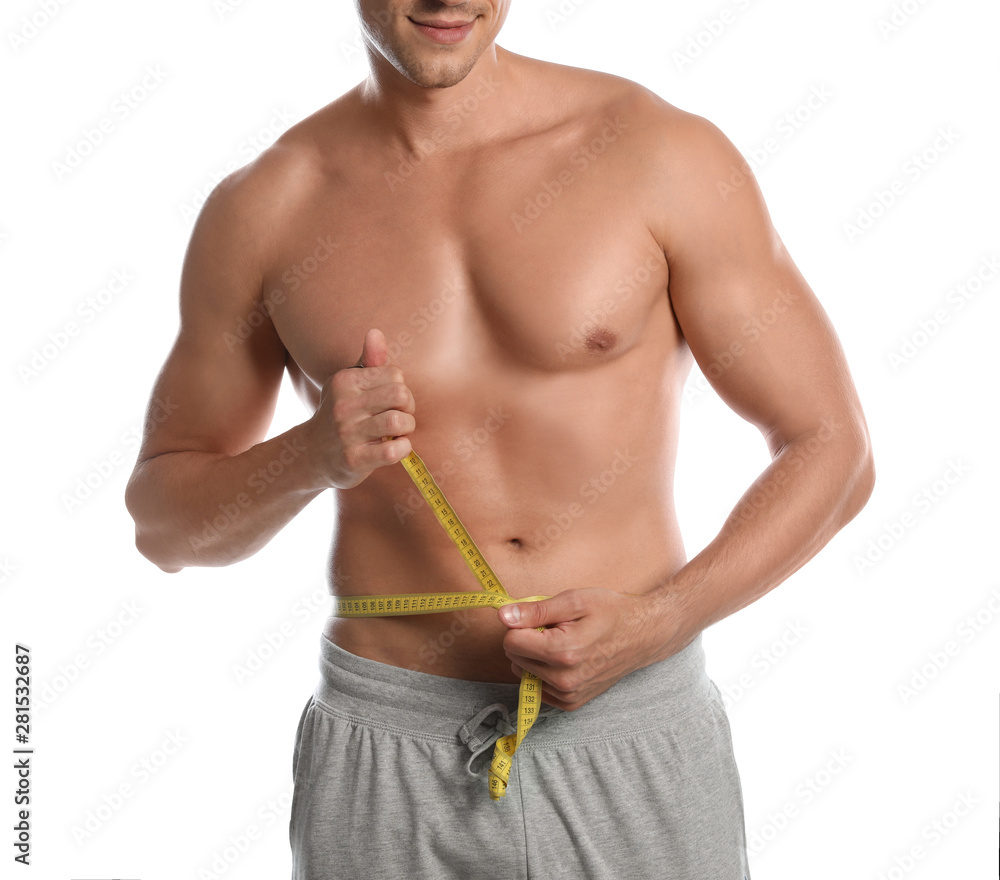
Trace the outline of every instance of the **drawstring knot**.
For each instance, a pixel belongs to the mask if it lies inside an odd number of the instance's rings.
[[[489,760],[489,752],[502,737],[516,734],[516,716],[503,703],[494,703],[483,708],[459,728],[458,735],[461,742],[467,746],[472,754],[466,765],[467,772],[472,776],[479,776]],[[553,715],[561,713],[560,709],[550,706],[544,706],[539,712],[535,723],[541,722]]]
[[[516,725],[512,724],[509,709],[503,703],[494,703],[482,709],[460,727],[458,734],[460,740],[473,752],[466,765],[467,772],[472,776],[478,776],[486,764],[486,760],[480,760],[495,744],[499,738],[516,733]],[[488,723],[488,717],[495,714],[500,716]]]

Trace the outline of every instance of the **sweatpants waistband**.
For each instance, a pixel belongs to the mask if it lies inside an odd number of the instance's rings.
[[[470,681],[415,671],[375,661],[349,653],[323,636],[320,640],[320,680],[314,696],[329,712],[358,721],[425,736],[453,739],[457,728],[488,705],[500,703],[515,711],[518,697],[518,684]],[[547,740],[563,742],[600,736],[630,735],[646,727],[660,728],[701,707],[706,700],[718,697],[718,691],[707,675],[701,635],[677,654],[625,676],[605,692],[571,713],[543,705],[540,720],[521,748],[543,747]]]

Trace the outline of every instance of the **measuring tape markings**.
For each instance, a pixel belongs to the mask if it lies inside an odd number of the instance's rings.
[[[417,614],[439,613],[477,607],[497,607],[518,602],[539,601],[550,597],[534,596],[518,599],[510,597],[441,491],[424,463],[416,453],[412,452],[400,461],[420,492],[478,580],[484,593],[455,592],[400,594],[352,597],[335,597],[335,614],[339,617],[399,616]],[[519,686],[516,733],[497,738],[489,771],[489,792],[495,802],[505,795],[514,754],[538,716],[541,699],[541,679],[524,669]]]
[[[550,596],[536,596],[517,598],[490,592],[438,592],[426,593],[370,595],[354,597],[336,597],[334,605],[337,616],[361,617],[400,616],[439,613],[485,607],[497,608],[510,604],[546,599]]]

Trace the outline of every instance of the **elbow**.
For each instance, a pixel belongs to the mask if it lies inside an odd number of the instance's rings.
[[[177,573],[183,570],[184,566],[164,553],[162,545],[145,536],[137,526],[136,530],[135,545],[138,552],[145,558],[166,573]]]
[[[866,426],[862,420],[857,426],[849,448],[849,466],[848,477],[845,481],[846,496],[844,506],[844,517],[843,524],[850,522],[865,506],[873,493],[876,476],[874,457],[871,440]]]
[[[125,491],[125,505],[135,524],[135,546],[138,553],[166,573],[178,573],[185,567],[165,552],[164,542],[157,538],[148,521],[148,517],[144,512],[145,508],[139,482],[134,473]]]

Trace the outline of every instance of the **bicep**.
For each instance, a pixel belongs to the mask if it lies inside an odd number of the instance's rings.
[[[670,219],[664,225],[665,250],[670,268],[669,296],[681,330],[700,369],[726,403],[763,432],[774,452],[784,443],[856,408],[856,397],[840,343],[820,303],[793,262],[774,229],[758,186],[736,149],[713,127],[700,120],[691,138],[702,142],[690,151],[690,164],[672,191]],[[741,168],[742,182],[738,188],[731,185],[733,167]]]
[[[198,451],[234,455],[262,440],[271,422],[287,354],[264,308],[260,307],[262,244],[252,221],[241,209],[239,195],[220,186],[206,204],[192,234],[182,272],[180,298],[181,321],[178,336],[155,383],[140,456],[141,461],[169,452]]]

